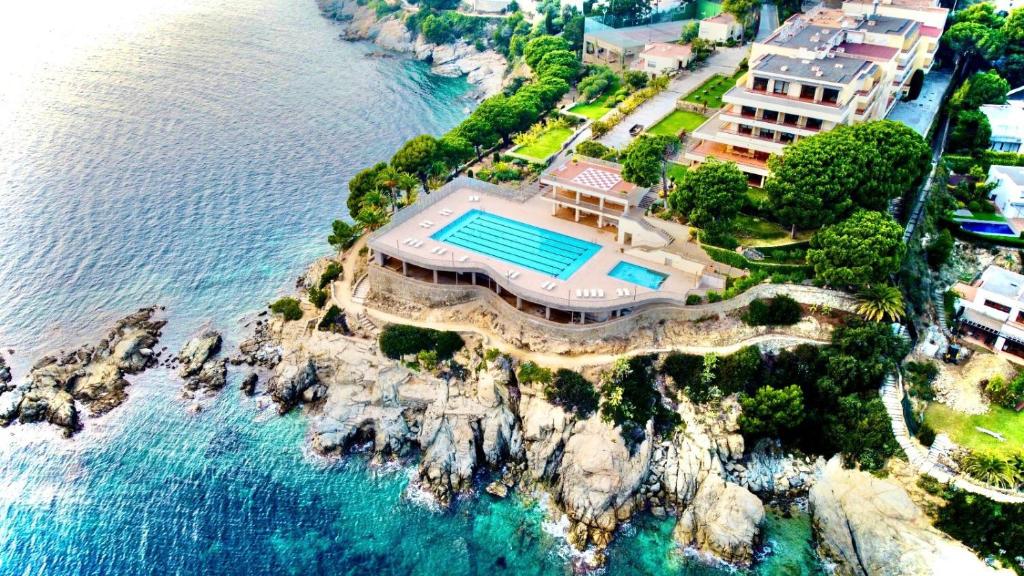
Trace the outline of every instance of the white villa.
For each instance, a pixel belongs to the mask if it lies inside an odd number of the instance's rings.
[[[715,16],[703,19],[699,25],[698,37],[712,42],[722,44],[726,43],[730,40],[741,40],[743,33],[743,27],[732,14],[724,12]]]
[[[1024,358],[1024,275],[993,265],[986,268],[978,280],[970,284],[958,283],[953,288],[960,296],[957,301],[957,311],[961,333],[971,340],[993,350]]]
[[[660,42],[647,45],[636,61],[634,69],[654,74],[662,74],[676,72],[685,68],[693,61],[693,54],[690,45]]]
[[[991,127],[990,149],[996,151],[1020,153],[1024,142],[1024,101],[1018,100],[1010,100],[1005,104],[992,104],[982,105],[979,109],[987,118]]]
[[[1024,167],[991,165],[986,183],[995,185],[990,196],[999,210],[1006,218],[1015,219],[1024,218]]]

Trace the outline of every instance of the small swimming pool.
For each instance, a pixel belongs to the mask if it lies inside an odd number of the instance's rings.
[[[975,233],[1011,236],[1015,237],[1019,235],[1012,227],[1005,223],[997,222],[965,221],[960,223],[962,229],[966,231]]]
[[[549,275],[561,280],[566,280],[588,260],[600,250],[600,245],[476,209],[472,209],[431,236],[434,240],[444,242]]]
[[[658,290],[668,275],[651,270],[647,268],[624,261],[620,261],[608,274],[611,277],[626,281],[641,286],[654,290]]]

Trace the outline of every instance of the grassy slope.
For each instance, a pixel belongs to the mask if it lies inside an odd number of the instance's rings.
[[[541,160],[545,159],[559,150],[562,144],[572,135],[573,131],[571,128],[557,128],[545,131],[536,141],[528,145],[515,149],[514,152],[518,154]]]
[[[704,123],[706,119],[703,115],[693,112],[681,110],[675,110],[670,114],[649,129],[648,133],[657,135],[668,136],[675,136],[679,134],[682,129],[691,132]]]
[[[987,413],[979,415],[966,415],[941,404],[931,403],[926,412],[926,422],[937,432],[945,432],[957,443],[973,450],[992,451],[1005,456],[1019,452],[1024,444],[1024,414],[993,405]],[[976,425],[1002,434],[1008,439],[1003,442],[976,430]]]

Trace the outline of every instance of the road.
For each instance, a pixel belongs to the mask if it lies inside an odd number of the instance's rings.
[[[672,80],[667,89],[656,95],[636,109],[597,141],[612,148],[624,148],[633,138],[629,133],[630,127],[636,124],[650,127],[675,109],[676,101],[700,85],[714,74],[732,75],[738,68],[740,62],[746,55],[747,47],[736,47],[734,48],[721,48],[706,61],[704,66],[693,72],[684,72]]]
[[[756,41],[761,41],[768,37],[780,25],[777,6],[773,3],[766,2],[761,5],[761,11],[758,31],[755,37]]]

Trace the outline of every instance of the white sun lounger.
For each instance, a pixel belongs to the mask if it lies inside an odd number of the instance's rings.
[[[576,289],[575,291],[575,295],[577,298],[581,298],[582,296],[582,290],[580,289]]]
[[[447,249],[442,247],[438,249],[437,254],[440,255],[444,255],[447,251]]]
[[[461,262],[465,262],[469,259],[468,255],[464,255],[457,259]]]
[[[604,298],[605,296],[604,290],[602,289],[598,289],[597,292],[599,294],[597,294],[599,298]]]
[[[422,240],[416,240],[413,245],[413,246],[417,248],[421,247],[424,243]]]
[[[547,288],[548,291],[550,291],[557,287],[557,286],[554,282],[550,282]]]
[[[583,297],[586,298],[590,298],[591,296],[591,290],[589,289],[584,289],[583,292]]]

